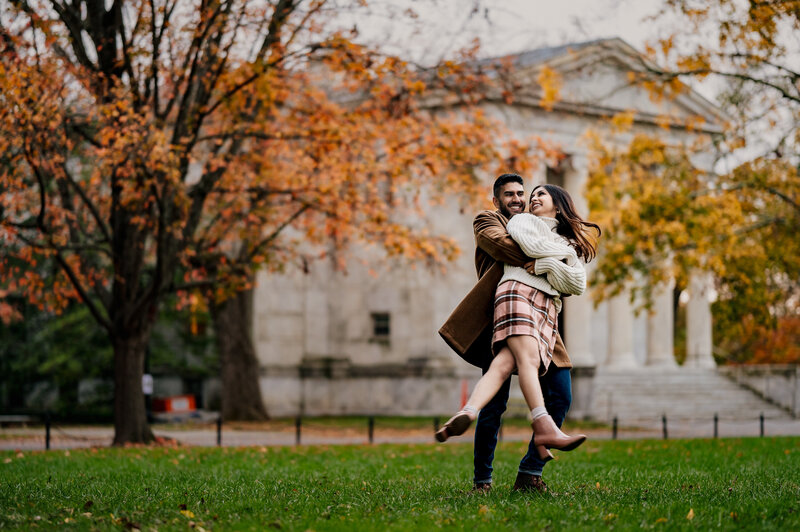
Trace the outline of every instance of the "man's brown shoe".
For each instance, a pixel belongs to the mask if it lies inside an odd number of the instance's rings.
[[[489,483],[474,483],[471,493],[482,494],[486,494],[492,491],[492,485],[489,481]]]
[[[519,472],[514,485],[511,491],[520,492],[547,493],[548,489],[547,486],[540,476]]]

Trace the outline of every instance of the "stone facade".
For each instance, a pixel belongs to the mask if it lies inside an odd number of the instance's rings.
[[[349,262],[347,273],[334,271],[328,263],[312,263],[306,272],[292,269],[281,275],[260,274],[255,296],[254,340],[262,366],[261,385],[268,411],[276,416],[335,414],[447,414],[459,407],[465,387],[470,389],[481,373],[457,358],[437,335],[438,328],[474,283],[472,212],[460,212],[458,207],[441,207],[429,213],[425,222],[432,232],[456,237],[464,253],[444,273],[390,264],[365,249]],[[657,102],[643,89],[630,86],[627,73],[639,58],[637,52],[618,38],[527,52],[516,56],[517,74],[525,85],[512,104],[486,104],[486,113],[503,121],[520,140],[536,135],[559,145],[568,158],[557,168],[543,168],[536,175],[526,176],[526,189],[546,181],[564,186],[576,201],[579,213],[588,213],[582,192],[587,176],[587,159],[581,138],[589,128],[603,129],[604,119],[620,111],[636,110],[635,131],[656,132],[672,143],[692,142],[699,135],[715,134],[722,118],[714,106],[692,91]],[[666,285],[659,293],[652,315],[636,315],[626,293],[594,308],[590,295],[567,298],[562,316],[565,343],[575,365],[573,415],[592,412],[585,403],[592,401],[592,380],[596,368],[675,367],[672,351],[672,288]],[[689,363],[698,368],[712,368],[710,300],[711,279],[700,272],[693,279],[690,298]],[[544,64],[558,71],[563,79],[560,101],[550,110],[542,109],[535,77]],[[690,131],[677,125],[666,129],[658,125],[666,115],[679,123],[700,115],[704,124]],[[494,176],[485,176],[488,203]]]

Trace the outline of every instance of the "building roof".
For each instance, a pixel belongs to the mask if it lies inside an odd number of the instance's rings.
[[[543,63],[555,58],[598,44],[622,40],[618,38],[602,38],[586,41],[569,43],[557,46],[548,47],[535,49],[492,59],[486,61],[493,61],[500,59],[511,58],[516,66],[521,67],[530,66]]]
[[[546,64],[560,71],[574,69],[603,60],[610,60],[624,70],[627,65],[631,70],[638,71],[652,62],[630,44],[618,37],[610,37],[570,43],[549,47],[540,48],[481,60],[481,64],[489,65],[510,60],[514,68],[523,71],[533,69]],[[719,125],[728,118],[720,108],[693,89],[689,88],[688,92],[677,95],[677,99],[707,120],[707,125],[700,128],[713,132],[719,131]],[[582,107],[586,107],[586,102],[571,102],[573,108],[576,104]],[[564,107],[568,102],[561,101],[557,106]]]

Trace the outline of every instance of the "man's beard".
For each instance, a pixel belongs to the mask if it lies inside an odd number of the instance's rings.
[[[502,215],[508,219],[509,219],[518,213],[513,213],[509,211],[507,207],[503,205],[502,204],[499,208],[499,209]],[[524,212],[524,205],[521,210],[518,212]]]

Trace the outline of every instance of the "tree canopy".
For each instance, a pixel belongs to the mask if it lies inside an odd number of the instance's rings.
[[[424,69],[355,44],[355,34],[339,31],[331,20],[339,8],[358,9],[364,2],[281,0],[218,0],[194,2],[179,0],[77,0],[14,0],[0,10],[0,238],[4,242],[0,268],[0,288],[4,294],[22,294],[41,308],[57,311],[79,300],[108,334],[115,353],[115,442],[149,441],[141,391],[142,358],[158,308],[168,293],[189,296],[200,289],[218,301],[248,286],[258,267],[279,268],[295,258],[303,245],[340,249],[356,241],[373,243],[394,256],[435,263],[455,256],[455,242],[409,223],[407,214],[449,194],[477,200],[480,171],[493,171],[509,155],[523,165],[534,157],[528,145],[505,141],[501,126],[481,114],[476,105],[504,78],[491,75],[467,53]],[[0,317],[13,318],[14,306],[3,300]]]
[[[716,356],[724,361],[799,361],[800,351],[786,339],[798,337],[797,319],[800,288],[800,245],[793,231],[800,221],[800,186],[797,124],[800,120],[800,11],[795,1],[757,2],[668,0],[662,11],[675,19],[674,30],[648,48],[649,55],[631,73],[631,80],[651,90],[654,98],[672,97],[700,83],[711,83],[718,93],[717,102],[729,118],[719,137],[681,146],[667,145],[658,135],[634,134],[628,143],[613,145],[596,137],[591,140],[594,162],[587,190],[592,210],[605,224],[604,258],[596,275],[606,294],[633,284],[645,297],[658,282],[674,277],[682,289],[693,269],[715,274],[717,299],[714,303]],[[717,157],[711,164],[697,164],[699,152]],[[769,357],[764,354],[779,344]],[[785,339],[776,343],[775,336]]]

